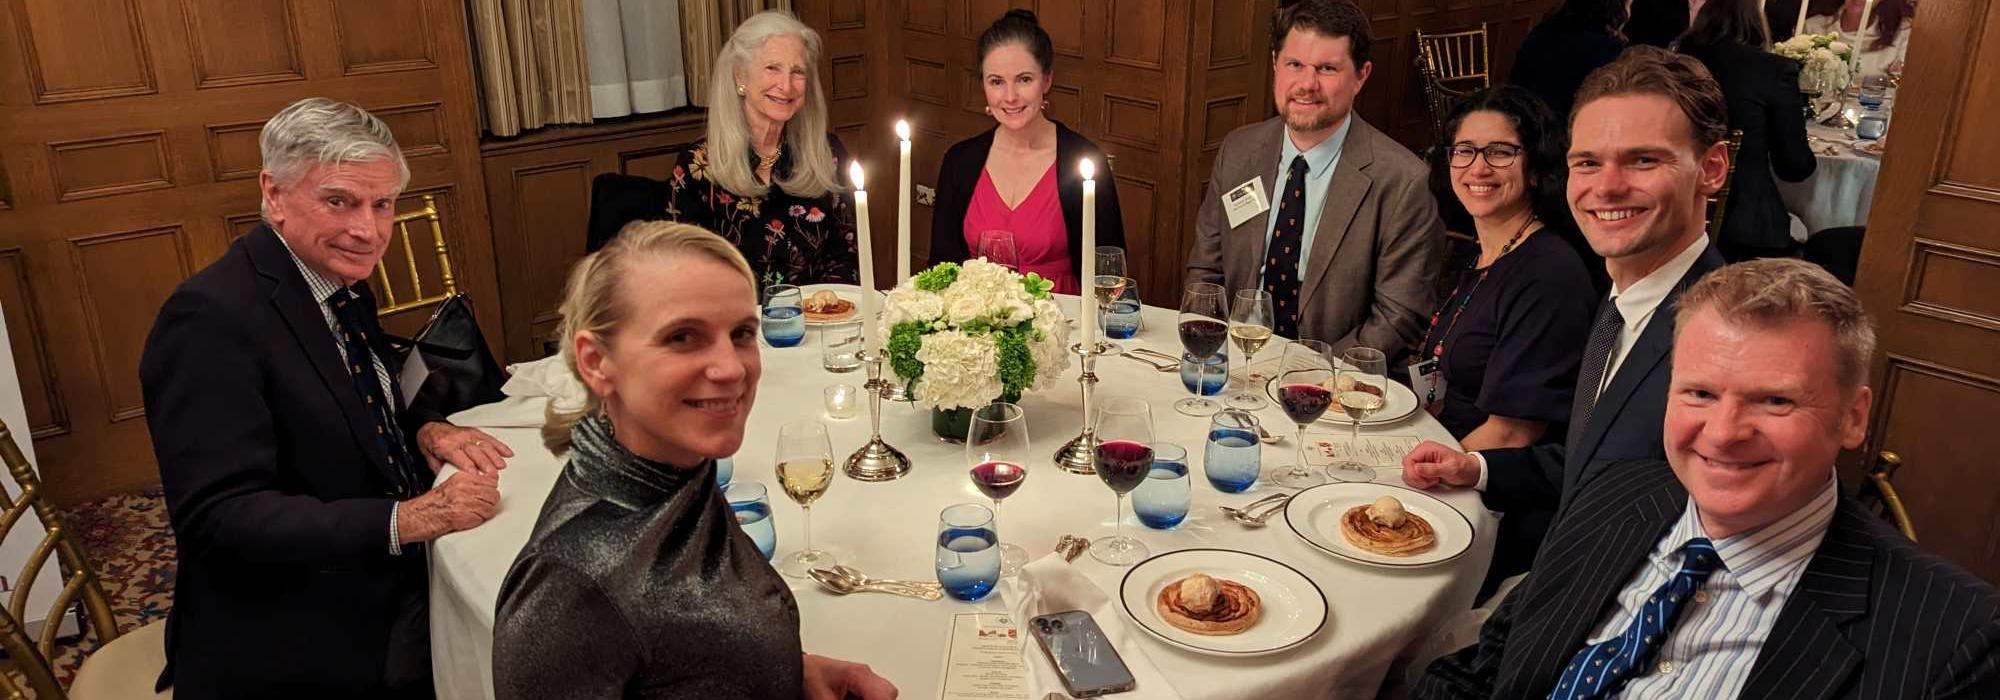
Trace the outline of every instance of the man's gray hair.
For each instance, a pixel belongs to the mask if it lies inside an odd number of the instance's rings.
[[[387,123],[358,106],[321,97],[310,97],[291,104],[265,123],[260,136],[262,167],[281,185],[293,184],[314,165],[334,165],[385,159],[394,163],[400,177],[399,189],[407,186],[411,172]]]
[[[1835,361],[1842,388],[1850,393],[1866,384],[1870,361],[1877,345],[1872,320],[1854,291],[1817,265],[1796,259],[1774,258],[1731,264],[1707,274],[1683,293],[1675,303],[1676,337],[1698,311],[1709,308],[1729,323],[1768,327],[1796,321],[1813,321],[1825,325],[1832,334],[1836,349]]]

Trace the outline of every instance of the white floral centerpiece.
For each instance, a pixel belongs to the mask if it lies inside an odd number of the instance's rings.
[[[1799,34],[1772,46],[1771,52],[1799,62],[1801,66],[1799,81],[1801,92],[1814,95],[1836,95],[1846,88],[1852,77],[1850,68],[1853,55],[1851,46],[1834,33]]]
[[[962,439],[964,413],[997,400],[1016,401],[1026,391],[1042,388],[1069,368],[1067,317],[1051,298],[1052,282],[1032,273],[1025,276],[981,258],[961,263],[943,263],[915,275],[888,293],[881,323],[886,332],[888,361],[895,374],[910,385],[914,401],[939,413],[933,427],[942,437]]]

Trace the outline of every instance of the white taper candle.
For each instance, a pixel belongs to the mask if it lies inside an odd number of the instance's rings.
[[[894,128],[899,140],[899,157],[900,177],[897,198],[897,229],[898,230],[896,284],[900,285],[908,280],[911,274],[911,222],[912,182],[911,163],[912,145],[910,124],[904,120],[898,120]]]
[[[1094,178],[1094,163],[1086,157],[1080,162],[1079,169],[1082,179],[1083,196],[1082,205],[1082,238],[1080,251],[1082,278],[1079,283],[1081,298],[1079,306],[1082,333],[1081,342],[1086,351],[1093,349],[1096,343],[1098,316],[1095,296],[1096,274],[1096,184]]]
[[[851,161],[849,171],[855,194],[858,256],[861,296],[862,327],[865,347],[871,352],[879,352],[880,348],[876,312],[878,295],[876,291],[872,252],[872,240],[868,207],[868,195],[864,188],[863,170],[857,161]]]

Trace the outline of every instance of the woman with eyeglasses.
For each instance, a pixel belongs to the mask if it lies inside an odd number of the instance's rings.
[[[1474,264],[1455,271],[1450,294],[1441,298],[1410,372],[1419,397],[1466,450],[1524,446],[1562,436],[1569,417],[1573,387],[1596,304],[1601,296],[1575,247],[1560,232],[1575,229],[1565,199],[1564,134],[1542,102],[1522,87],[1502,86],[1469,95],[1460,102],[1446,123],[1447,145],[1434,149],[1432,184],[1441,208],[1461,207],[1473,223],[1480,251]]]

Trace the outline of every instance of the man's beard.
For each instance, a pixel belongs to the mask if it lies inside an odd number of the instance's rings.
[[[1323,99],[1320,104],[1313,108],[1295,107],[1289,103],[1292,98],[1288,97],[1284,112],[1286,124],[1292,131],[1307,132],[1316,132],[1332,127],[1338,120],[1339,116],[1327,104]]]

